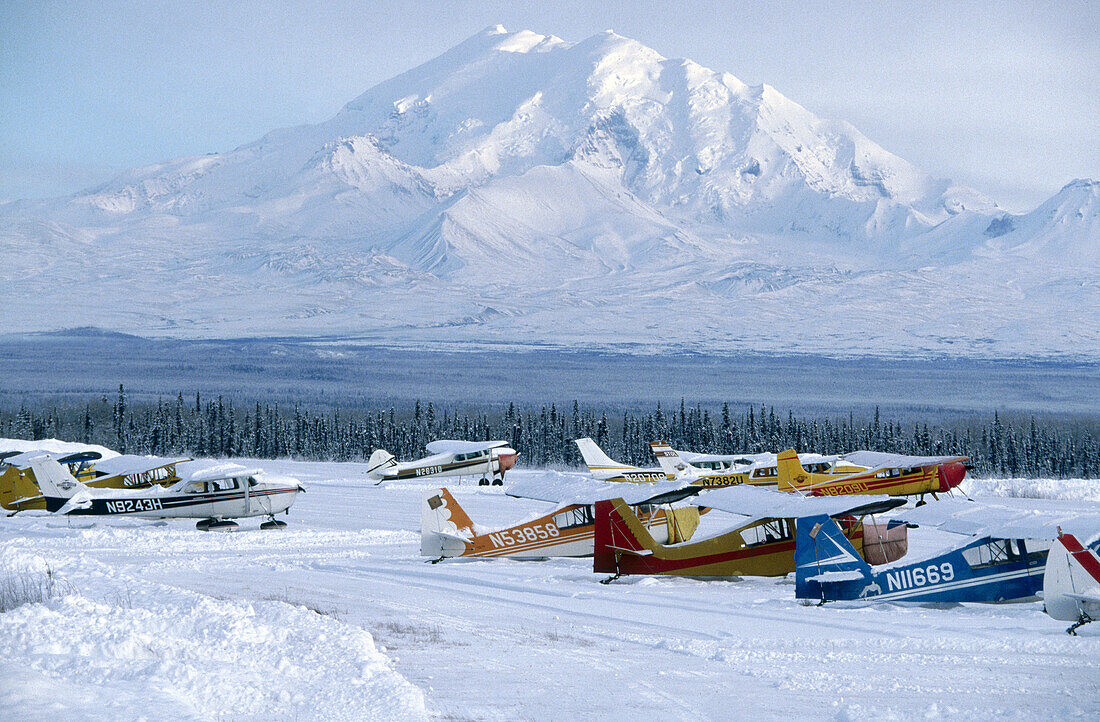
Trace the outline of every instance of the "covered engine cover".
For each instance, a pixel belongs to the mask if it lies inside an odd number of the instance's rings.
[[[900,559],[906,555],[908,547],[907,531],[908,527],[904,522],[891,522],[885,524],[873,523],[863,523],[863,557],[869,564],[878,565],[885,564]]]

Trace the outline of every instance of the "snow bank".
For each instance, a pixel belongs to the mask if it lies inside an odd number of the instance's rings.
[[[966,478],[961,489],[969,496],[984,496],[1100,502],[1100,480],[1096,479],[1009,478],[1005,479],[982,479]]]
[[[93,599],[79,591],[43,604],[28,604],[0,616],[0,679],[4,679],[0,718],[81,717],[103,719],[166,718],[421,719],[427,717],[423,694],[394,670],[367,631],[312,610],[280,601],[242,602],[223,600],[162,585],[142,583],[126,589],[107,583],[95,590],[106,593],[105,600]],[[40,566],[42,561],[0,554],[0,573]],[[81,560],[93,570],[110,571],[89,560]]]

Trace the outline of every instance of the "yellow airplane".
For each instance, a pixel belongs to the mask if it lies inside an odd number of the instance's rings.
[[[709,487],[722,487],[743,484],[775,487],[778,482],[778,465],[776,454],[766,453],[728,457],[713,455],[692,455],[696,461],[687,461],[684,452],[677,451],[664,441],[654,441],[649,444],[663,471],[672,478],[689,481],[695,485]],[[811,454],[802,460],[810,471],[829,476],[846,476],[867,469],[838,456],[826,456]]]
[[[57,462],[68,464],[72,476],[94,488],[145,488],[155,484],[167,486],[179,481],[175,466],[187,458],[169,458],[123,455],[100,460],[96,452],[84,452],[60,457]],[[34,457],[54,455],[41,451],[3,454],[0,460],[0,506],[13,514],[22,511],[46,509],[46,502],[28,462]]]
[[[884,494],[892,496],[921,495],[930,494],[936,499],[936,493],[949,491],[960,484],[966,473],[967,456],[914,456],[865,451],[853,452],[844,456],[846,460],[864,467],[862,471],[840,476],[810,472],[803,467],[794,449],[788,449],[778,455],[778,490],[813,496],[828,496],[858,494]]]

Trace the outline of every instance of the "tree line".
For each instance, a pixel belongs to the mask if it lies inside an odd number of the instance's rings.
[[[680,403],[678,408],[657,407],[647,412],[618,412],[578,405],[518,407],[514,404],[492,411],[439,407],[430,402],[403,409],[310,410],[299,405],[239,404],[223,396],[204,399],[199,395],[131,404],[121,384],[116,396],[0,412],[0,437],[27,439],[55,438],[107,446],[123,453],[219,457],[234,456],[331,461],[363,461],[377,448],[385,448],[401,459],[423,456],[425,443],[435,439],[505,440],[521,454],[520,463],[527,466],[574,468],[584,466],[573,438],[592,437],[613,459],[646,467],[656,464],[648,445],[651,440],[666,440],[678,449],[714,453],[752,453],[793,448],[799,451],[831,454],[860,449],[918,455],[968,455],[978,475],[1077,478],[1100,478],[1100,438],[1092,424],[1063,419],[1005,418],[1000,414],[969,421],[925,423],[883,418],[878,409],[870,417],[803,417],[762,405],[732,409],[728,403],[715,410]]]

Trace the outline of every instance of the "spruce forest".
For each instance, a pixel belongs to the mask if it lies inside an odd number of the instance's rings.
[[[804,418],[763,405],[712,410],[679,402],[678,408],[656,407],[650,412],[618,412],[581,406],[575,401],[566,406],[506,407],[494,412],[468,411],[419,402],[407,409],[310,410],[297,405],[239,404],[223,396],[204,399],[197,394],[149,403],[129,403],[121,384],[115,397],[0,412],[0,437],[27,439],[54,438],[106,446],[122,453],[206,457],[288,458],[323,461],[364,461],[376,448],[384,448],[403,460],[425,455],[424,444],[435,439],[507,440],[519,453],[522,467],[580,468],[583,464],[573,439],[589,436],[613,458],[645,467],[655,464],[648,445],[651,440],[666,440],[678,449],[714,453],[751,453],[786,449],[831,454],[861,449],[920,455],[969,455],[976,475],[1072,478],[1100,478],[1100,439],[1095,420],[1004,418],[999,414],[969,421],[903,424],[875,413],[870,417]]]

